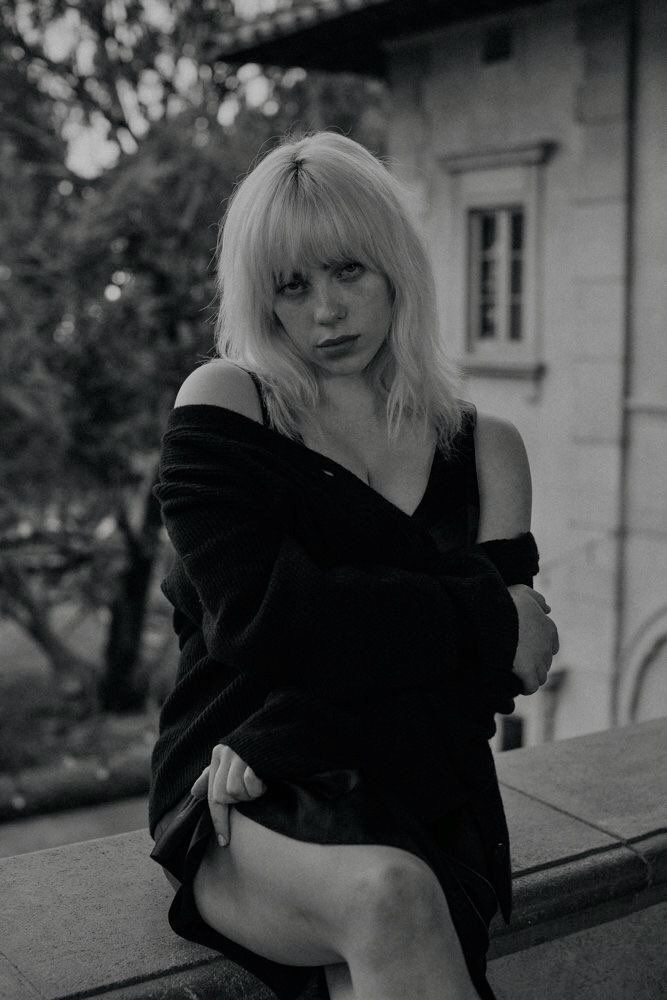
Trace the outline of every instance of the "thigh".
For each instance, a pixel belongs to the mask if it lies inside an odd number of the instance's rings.
[[[420,860],[402,849],[377,845],[325,845],[299,841],[271,830],[232,809],[230,844],[222,849],[212,836],[193,883],[194,898],[202,919],[218,932],[259,955],[284,964],[300,966],[332,965],[345,962],[350,931],[350,907],[373,871],[395,864],[423,865]]]

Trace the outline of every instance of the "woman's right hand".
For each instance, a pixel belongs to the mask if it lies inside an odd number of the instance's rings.
[[[196,797],[207,795],[210,813],[219,844],[222,848],[228,845],[230,838],[230,808],[234,803],[254,799],[262,795],[266,790],[266,785],[246,763],[229,747],[219,743],[213,748],[211,762],[193,784],[191,794]]]
[[[523,693],[527,695],[535,693],[546,681],[551,663],[559,648],[558,632],[555,624],[549,616],[550,608],[542,594],[523,584],[516,584],[508,588],[516,607],[519,621],[519,638],[512,671],[522,680]]]

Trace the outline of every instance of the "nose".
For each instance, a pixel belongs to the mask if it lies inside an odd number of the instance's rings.
[[[336,295],[336,290],[327,283],[323,283],[316,286],[315,291],[314,314],[315,322],[322,325],[330,325],[345,317],[346,311],[343,303],[338,295]]]

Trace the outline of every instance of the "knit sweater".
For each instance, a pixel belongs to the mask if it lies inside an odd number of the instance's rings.
[[[213,745],[225,741],[265,780],[296,780],[339,767],[354,767],[397,796],[416,815],[428,822],[459,806],[494,776],[487,741],[496,711],[509,711],[522,685],[511,671],[518,637],[517,615],[506,585],[531,579],[538,566],[533,536],[444,551],[437,537],[338,463],[236,412],[211,405],[189,405],[173,410],[164,436],[156,494],[176,557],[162,589],[172,604],[181,653],[176,685],[162,708],[159,738],[153,753],[149,817],[151,832],[163,813],[181,798],[209,761]]]

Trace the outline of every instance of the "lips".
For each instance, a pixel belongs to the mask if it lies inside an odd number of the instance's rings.
[[[328,339],[318,344],[318,348],[331,348],[340,346],[358,339],[358,335],[347,335],[335,338]]]

